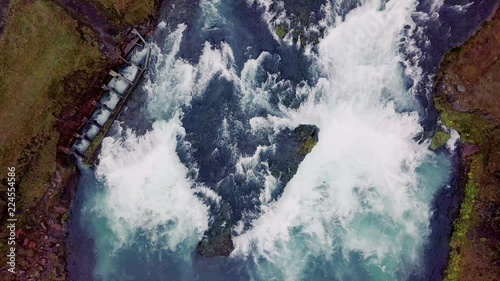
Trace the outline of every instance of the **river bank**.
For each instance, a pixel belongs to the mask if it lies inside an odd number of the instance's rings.
[[[77,170],[57,147],[68,147],[83,119],[93,108],[92,101],[99,96],[108,71],[123,63],[119,58],[130,38],[129,31],[134,26],[143,34],[153,27],[162,1],[128,1],[90,0],[85,1],[43,0],[29,1],[13,0],[0,6],[2,17],[0,25],[0,47],[4,50],[0,54],[0,115],[2,119],[0,138],[0,166],[2,170],[1,195],[0,199],[2,225],[6,224],[7,216],[6,179],[7,167],[16,167],[16,274],[7,273],[7,244],[1,243],[0,274],[2,280],[67,280],[66,263],[66,245],[68,211],[73,201],[78,178]],[[0,233],[2,241],[7,241],[8,230],[4,227]]]
[[[500,214],[498,210],[500,203],[500,194],[498,190],[500,183],[500,110],[498,95],[500,76],[500,16],[497,9],[480,30],[462,46],[454,49],[445,56],[436,79],[434,100],[436,108],[440,111],[442,123],[447,127],[457,130],[461,137],[460,154],[461,164],[459,187],[464,194],[458,218],[454,221],[454,229],[450,243],[450,256],[446,273],[446,280],[497,280],[500,276]]]

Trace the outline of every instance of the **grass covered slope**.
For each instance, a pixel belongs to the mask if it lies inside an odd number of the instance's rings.
[[[81,0],[73,2],[54,0],[11,0],[5,5],[1,4],[4,28],[0,35],[0,121],[0,221],[4,226],[7,218],[6,209],[7,167],[16,167],[16,179],[17,257],[16,276],[6,272],[6,243],[0,243],[0,280],[67,280],[66,269],[65,242],[68,205],[72,198],[71,191],[66,189],[67,183],[75,177],[74,168],[57,162],[56,156],[58,143],[72,134],[73,119],[77,119],[83,103],[92,100],[99,93],[92,88],[105,78],[106,69],[114,64],[103,56],[103,41],[118,52],[129,25],[147,21],[147,16],[155,14],[154,0],[140,1],[103,1],[124,9],[123,16],[109,17],[103,7],[92,4],[94,0]],[[0,231],[0,239],[7,242],[8,231],[3,227]],[[89,15],[99,20],[94,22]],[[79,13],[77,7],[86,13]],[[113,31],[105,27],[115,27]]]
[[[467,181],[464,187],[464,196],[459,215],[455,222],[450,244],[451,249],[449,262],[446,272],[446,280],[500,280],[500,86],[500,17],[499,12],[473,37],[461,47],[452,51],[445,57],[437,77],[435,88],[435,106],[440,111],[442,121],[445,126],[456,129],[460,133],[461,139],[465,144],[462,148],[461,155],[464,165],[464,175]]]
[[[64,92],[63,81],[77,71],[91,72],[93,67],[99,67],[104,61],[96,47],[81,39],[76,29],[76,21],[67,16],[61,8],[46,0],[39,0],[29,2],[17,0],[11,2],[11,13],[4,33],[0,41],[0,116],[0,167],[14,166],[20,170],[28,168],[28,162],[33,159],[32,154],[38,154],[39,165],[31,165],[27,175],[21,181],[19,187],[24,199],[30,199],[24,202],[27,207],[40,197],[42,190],[38,190],[40,185],[49,180],[54,170],[56,147],[59,133],[53,128],[62,106],[72,101],[72,93]],[[30,185],[36,185],[33,189]]]
[[[155,4],[155,0],[93,0],[94,2],[103,6],[108,14],[114,14],[122,21],[127,24],[137,24],[149,17],[153,15]]]
[[[16,167],[16,197],[17,229],[24,229],[29,219],[28,214],[39,205],[43,204],[42,199],[46,193],[57,168],[56,155],[59,134],[55,127],[57,119],[62,107],[73,101],[74,93],[65,92],[63,85],[77,71],[86,73],[89,78],[94,67],[103,66],[104,60],[96,47],[81,39],[76,29],[77,23],[59,7],[47,0],[25,1],[13,0],[10,5],[9,15],[4,32],[0,38],[0,102],[0,155],[1,179],[5,178],[7,167]],[[6,218],[5,197],[0,202],[2,223]],[[6,193],[7,183],[2,181],[0,190],[3,197]],[[1,243],[0,249],[1,253],[7,253],[5,243]],[[17,244],[18,254],[23,254],[24,248]],[[4,266],[5,255],[1,255],[2,266]],[[3,228],[1,232],[2,240],[6,234]],[[64,263],[59,266],[64,271]],[[13,276],[6,276],[5,280]],[[52,261],[56,264],[54,256]],[[21,258],[17,261],[22,262]]]

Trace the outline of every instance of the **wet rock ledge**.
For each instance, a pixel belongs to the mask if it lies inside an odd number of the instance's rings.
[[[314,125],[300,125],[292,130],[287,128],[281,131],[275,138],[276,148],[275,152],[270,152],[266,155],[262,155],[263,160],[267,160],[271,174],[279,180],[277,187],[272,195],[273,200],[277,200],[283,192],[286,185],[296,173],[299,166],[306,156],[314,147],[318,141],[319,128]],[[227,218],[216,217],[215,221],[207,231],[202,239],[199,243],[197,249],[199,254],[204,257],[227,256],[233,251],[234,247],[232,240],[231,229],[237,222]]]

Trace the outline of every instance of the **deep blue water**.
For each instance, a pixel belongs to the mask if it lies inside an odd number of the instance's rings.
[[[344,20],[346,28],[353,35],[364,27],[348,16],[355,5],[342,5],[338,13],[342,19],[328,25],[331,31],[318,46],[310,46],[312,55],[277,38],[271,31],[280,17],[275,16],[267,23],[265,7],[243,1],[203,1],[199,3],[176,3],[177,9],[187,9],[178,13],[165,7],[162,14],[167,26],[159,29],[151,40],[159,49],[143,88],[134,95],[104,146],[97,172],[81,166],[80,186],[71,216],[68,253],[71,280],[441,280],[448,253],[448,239],[460,194],[455,190],[456,152],[443,149],[435,153],[413,144],[431,135],[436,128],[436,115],[430,97],[433,76],[444,53],[465,40],[490,13],[495,1],[479,1],[459,14],[449,6],[467,3],[447,1],[439,8],[432,10],[432,1],[422,1],[410,15],[422,32],[403,36],[406,40],[415,39],[416,50],[400,44],[402,60],[411,61],[405,67],[396,61],[394,75],[401,75],[401,81],[383,80],[368,84],[392,60],[374,55],[383,53],[384,39],[398,41],[392,29],[404,34],[405,26],[384,26],[381,22],[380,36],[367,35],[354,53],[347,53],[351,47],[334,34]],[[266,164],[257,152],[273,146],[275,129],[311,122],[320,127],[320,142],[300,167],[298,174],[277,203],[265,199],[266,190],[274,185]],[[196,253],[196,244],[206,228],[217,227],[221,222],[232,224],[236,247],[233,257],[201,258]],[[384,94],[373,103],[364,103],[365,84],[379,87]],[[408,97],[394,108],[379,99],[398,100],[400,91],[413,93],[415,104]],[[421,69],[423,74],[417,77],[397,71],[401,69]],[[347,46],[345,56],[328,52],[343,44]],[[387,180],[397,182],[402,187],[387,192]],[[406,121],[408,112],[418,113],[417,122]],[[378,117],[387,125],[370,130]],[[416,142],[406,136],[406,128],[412,128]],[[389,18],[394,8],[382,4]],[[404,201],[417,207],[406,211]],[[317,100],[312,109],[305,106],[312,100]],[[333,67],[323,63],[334,57]],[[377,23],[379,12],[369,24]],[[360,16],[372,17],[368,10]],[[376,70],[365,70],[364,63]],[[401,155],[401,163],[392,162]],[[434,11],[439,17],[429,17]],[[370,171],[384,165],[382,170]]]

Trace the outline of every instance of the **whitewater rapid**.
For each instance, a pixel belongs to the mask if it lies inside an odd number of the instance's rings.
[[[405,25],[412,27],[411,13],[415,8],[413,1],[389,1],[385,5],[378,1],[366,1],[363,5],[349,13],[344,20],[327,29],[326,35],[319,43],[315,66],[319,69],[319,82],[306,90],[308,99],[296,110],[284,109],[286,117],[279,121],[289,125],[312,123],[320,128],[319,143],[300,165],[298,172],[286,188],[281,199],[265,209],[264,214],[254,222],[254,228],[235,239],[237,249],[234,254],[246,256],[252,253],[257,259],[263,256],[281,271],[284,280],[297,280],[312,258],[323,256],[333,259],[339,269],[338,274],[339,279],[349,278],[349,271],[342,270],[342,264],[347,268],[350,255],[356,253],[366,262],[369,275],[381,280],[407,277],[410,273],[408,265],[418,263],[423,243],[428,235],[431,197],[439,185],[424,185],[417,169],[433,159],[432,153],[428,149],[428,142],[417,144],[414,139],[422,129],[419,123],[418,106],[412,95],[412,90],[404,87],[403,60],[398,50],[404,39],[400,32]]]
[[[415,48],[409,36],[416,28],[412,18],[417,2],[410,0],[390,1],[366,0],[347,13],[340,4],[325,3],[322,9],[323,20],[308,29],[326,28],[318,46],[307,45],[302,50],[311,63],[307,71],[311,79],[297,84],[281,77],[279,70],[269,71],[267,65],[280,63],[282,58],[266,49],[256,57],[247,57],[241,62],[228,42],[204,42],[198,59],[191,61],[179,56],[187,25],[179,24],[170,33],[163,22],[159,31],[167,34],[164,42],[155,42],[154,54],[156,63],[144,88],[147,94],[146,112],[155,121],[143,136],[120,123],[116,135],[104,139],[96,173],[103,187],[92,209],[104,219],[113,251],[119,253],[121,249],[140,243],[181,256],[188,268],[198,242],[213,218],[208,204],[218,204],[221,198],[217,188],[199,180],[199,171],[204,168],[186,137],[184,117],[196,100],[211,94],[210,86],[219,81],[232,85],[243,118],[237,120],[225,111],[221,124],[215,124],[217,144],[212,153],[217,154],[224,147],[230,151],[230,161],[219,165],[230,165],[231,177],[240,177],[259,186],[259,212],[243,214],[240,223],[233,228],[235,249],[229,259],[240,262],[253,280],[407,280],[421,264],[424,244],[430,232],[431,205],[434,194],[448,179],[449,161],[429,150],[429,140],[418,140],[423,130],[420,124],[420,105],[415,98],[415,90],[404,81],[422,76],[419,66],[407,62],[401,51]],[[294,128],[300,124],[313,124],[320,128],[318,143],[306,157],[278,200],[273,201],[270,196],[280,180],[271,175],[260,155],[265,151],[274,149],[273,137],[284,128]],[[207,33],[232,26],[223,2],[206,0],[200,3],[201,32]],[[274,39],[286,48],[301,48],[290,43],[290,36],[281,39],[273,34],[277,25],[285,20],[285,10],[273,15],[270,1],[248,1],[248,6],[263,8],[262,19],[272,32]],[[242,141],[232,136],[235,129],[256,137],[266,136],[271,142],[259,145],[253,153],[242,153]],[[298,107],[276,98],[276,92],[287,93],[302,101]],[[113,266],[108,263],[98,270]]]

